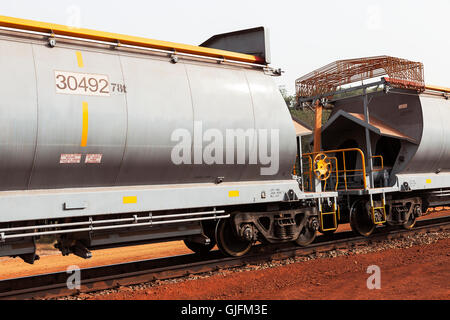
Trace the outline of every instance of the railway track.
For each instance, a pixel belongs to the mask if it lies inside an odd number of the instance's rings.
[[[416,227],[412,230],[408,230],[389,227],[380,228],[370,237],[355,236],[353,232],[341,232],[331,236],[319,236],[314,244],[307,247],[300,247],[289,244],[279,245],[257,246],[247,255],[243,257],[224,257],[219,251],[214,251],[203,257],[193,254],[146,260],[82,269],[80,271],[81,284],[79,289],[69,289],[66,284],[67,280],[70,275],[66,272],[59,272],[12,279],[0,280],[0,299],[31,299],[52,298],[72,295],[83,292],[90,292],[158,280],[168,279],[203,273],[220,269],[229,268],[301,256],[338,249],[357,247],[386,240],[394,239],[417,233],[423,233],[450,229],[450,216],[418,221]]]

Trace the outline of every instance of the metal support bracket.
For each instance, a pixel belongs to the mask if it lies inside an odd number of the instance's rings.
[[[79,241],[78,240],[73,248],[72,246],[72,251],[74,255],[78,256],[84,259],[88,259],[92,258],[92,254],[89,249],[88,249]]]
[[[48,38],[48,44],[50,48],[54,48],[56,45],[56,38],[55,38],[52,36]]]
[[[173,64],[175,64],[179,62],[179,56],[178,58],[176,50],[172,50],[174,51],[170,54],[170,62]]]

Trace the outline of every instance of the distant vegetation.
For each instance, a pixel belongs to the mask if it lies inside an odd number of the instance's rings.
[[[280,91],[283,97],[290,112],[293,116],[309,125],[312,128],[314,128],[315,122],[315,113],[312,109],[308,108],[300,109],[294,109],[295,101],[295,95],[289,95],[286,89],[280,87]],[[312,152],[312,145],[310,144],[312,140],[312,135],[302,136],[302,149],[303,153],[307,153]],[[322,122],[323,124],[327,122],[331,113],[331,110],[327,110],[323,110]]]
[[[363,94],[363,89],[359,89],[349,92],[342,93],[336,94],[333,97],[333,99],[337,99],[348,98],[354,96],[358,96]],[[379,85],[375,87],[370,87],[366,89],[367,93],[370,93],[378,91],[383,91],[384,89],[384,87],[380,85]]]
[[[299,119],[307,124],[312,127],[314,127],[315,119],[315,113],[312,109],[308,108],[300,109],[294,109],[295,101],[295,95],[289,95],[286,89],[280,87],[280,91],[291,114],[295,117]],[[325,123],[328,121],[331,111],[332,110],[327,110],[323,110],[322,122]]]

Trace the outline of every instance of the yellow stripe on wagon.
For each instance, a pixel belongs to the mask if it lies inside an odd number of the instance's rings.
[[[82,68],[84,67],[83,57],[81,52],[79,51],[76,52],[77,62],[79,67]]]
[[[229,197],[239,197],[239,191],[229,191]]]
[[[88,108],[88,104],[87,102],[83,102],[82,105],[82,134],[80,147],[86,147],[87,145],[88,132],[89,122]]]
[[[126,196],[124,197],[123,198],[123,203],[126,204],[136,204],[137,202],[137,196]]]

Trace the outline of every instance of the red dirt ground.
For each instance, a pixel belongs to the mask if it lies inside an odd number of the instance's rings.
[[[93,251],[93,258],[86,260],[73,255],[64,257],[56,250],[48,250],[48,244],[44,254],[40,253],[41,259],[33,265],[26,264],[19,258],[12,259],[10,258],[0,258],[0,279],[4,279],[27,276],[46,273],[65,271],[70,266],[75,265],[84,268],[126,262],[191,253],[190,249],[187,249],[182,241],[171,242],[119,248],[99,250]],[[450,211],[445,209],[445,211],[435,212],[423,218],[428,218],[449,215]],[[349,224],[339,226],[338,232],[350,230]]]
[[[132,291],[130,288],[124,288],[115,293],[100,296],[96,295],[90,299],[114,299],[151,300],[168,299],[172,300],[183,299],[203,299],[207,300],[216,299],[250,299],[263,300],[286,299],[371,299],[450,299],[450,239],[444,239],[428,245],[415,246],[405,249],[392,249],[364,254],[326,258],[294,263],[274,268],[262,269],[253,271],[229,273],[224,275],[215,275],[207,278],[160,285],[146,289]],[[366,282],[370,274],[365,273],[369,265],[378,265],[381,269],[381,290],[367,290]]]

